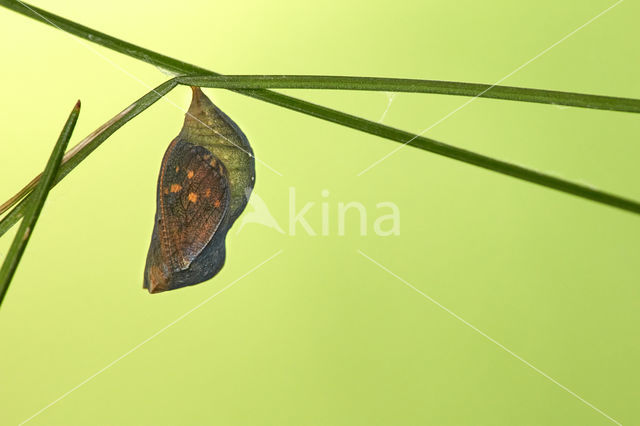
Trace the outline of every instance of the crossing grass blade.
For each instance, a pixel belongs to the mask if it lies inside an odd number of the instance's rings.
[[[169,80],[149,92],[119,113],[84,139],[70,150],[64,158],[61,166],[54,180],[53,185],[58,183],[110,136],[121,127],[153,104],[159,99],[174,88],[178,84],[173,80]],[[18,203],[16,207],[0,220],[0,237],[10,229],[28,210],[33,200],[29,194],[41,177],[37,176],[19,192],[2,206],[0,214]]]
[[[42,178],[33,191],[33,201],[26,213],[0,270],[0,305],[1,305],[13,277],[31,236],[33,233],[34,228],[62,161],[63,156],[78,118],[80,110],[80,101],[78,101],[73,109],[66,122],[50,157],[43,173]]]
[[[250,89],[236,88],[231,90],[261,100],[364,132],[470,164],[533,183],[638,214],[640,214],[640,203],[619,196],[561,179],[510,163],[440,142],[334,110],[279,93],[264,89]],[[186,76],[220,76],[205,69],[155,52],[82,25],[23,2],[14,0],[0,0],[0,5],[69,33],[161,68],[178,75],[182,78]],[[637,107],[637,100],[624,100],[626,106],[622,105],[621,98],[611,98],[600,101],[607,105],[607,109],[632,110]],[[484,91],[488,96],[494,88]],[[0,236],[4,225],[0,222]],[[577,106],[590,107],[586,104]],[[531,97],[530,102],[537,101]]]
[[[567,92],[507,86],[435,80],[367,77],[298,75],[205,75],[203,76],[188,76],[178,77],[178,81],[183,84],[215,88],[236,89],[313,89],[400,92],[434,94],[488,98],[556,105],[625,112],[640,113],[640,99],[626,98]]]

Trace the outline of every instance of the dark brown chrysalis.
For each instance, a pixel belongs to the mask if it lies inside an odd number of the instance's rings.
[[[246,136],[232,120],[212,103],[198,87],[192,87],[193,98],[180,133],[170,144],[163,159],[157,185],[157,207],[154,226],[144,274],[144,286],[151,294],[201,283],[215,276],[225,264],[225,238],[229,229],[245,207],[255,182],[255,165],[253,153]]]

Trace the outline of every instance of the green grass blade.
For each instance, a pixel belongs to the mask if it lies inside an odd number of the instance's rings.
[[[269,102],[306,114],[313,116],[364,132],[408,145],[500,173],[580,197],[635,213],[640,215],[640,203],[598,190],[548,175],[510,163],[499,160],[446,144],[408,132],[338,111],[305,101],[295,99],[282,95],[282,99],[273,96],[269,96]],[[262,91],[254,94],[254,97],[260,98]]]
[[[291,88],[301,88],[361,90],[399,91],[482,97],[518,101],[531,102],[640,113],[640,100],[634,99],[544,90],[482,84],[423,80],[370,78],[364,77],[296,76],[252,76],[250,87],[244,82],[233,83],[233,79],[242,76],[224,77],[229,79],[226,88],[233,89],[241,93],[251,96],[249,92],[242,89]],[[119,39],[64,18],[23,2],[15,0],[0,0],[0,5],[39,21],[103,46],[178,74],[193,76],[195,75],[220,76],[220,74],[205,69],[167,56]],[[189,84],[187,79],[183,84]]]
[[[366,77],[291,75],[204,75],[202,76],[186,76],[178,77],[178,81],[183,84],[214,88],[237,89],[324,89],[422,93],[478,97],[586,108],[627,112],[640,113],[640,99],[635,99],[605,96],[495,85],[432,80]]]
[[[540,173],[535,171],[458,148],[424,137],[417,137],[410,133],[304,101],[279,93],[263,89],[233,89],[236,92],[358,130],[402,143],[412,141],[408,145],[524,180],[635,213],[640,214],[640,203]],[[118,39],[30,5],[13,0],[0,0],[1,5],[37,20],[129,56],[178,74],[187,75],[205,75],[214,76],[218,74],[197,66],[189,64]],[[2,231],[2,223],[0,223],[0,235]]]
[[[0,6],[4,7],[79,37],[156,66],[177,74],[211,74],[212,72],[206,69],[166,56],[114,37],[64,18],[37,7],[21,1],[13,0],[0,0]]]
[[[114,117],[87,137],[67,153],[55,179],[53,185],[57,184],[111,135],[126,123],[142,112],[175,87],[178,84],[173,80],[169,80],[146,94]],[[4,217],[0,222],[0,236],[4,235],[26,212],[29,208],[32,202],[32,194],[22,199],[13,210]],[[29,192],[30,188],[34,186],[32,182],[37,182],[38,178],[36,178],[11,199],[10,201],[16,201]],[[5,206],[10,207],[11,203],[7,202]]]
[[[44,170],[42,178],[36,187],[33,192],[33,202],[26,214],[23,220],[0,270],[0,305],[1,305],[5,295],[30,238],[38,218],[41,212],[56,175],[61,164],[65,151],[79,115],[80,109],[80,101],[78,101],[67,120]]]

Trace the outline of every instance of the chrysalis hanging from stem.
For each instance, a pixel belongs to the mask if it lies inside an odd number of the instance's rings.
[[[163,158],[157,186],[157,207],[153,232],[144,274],[144,286],[151,294],[197,284],[212,278],[223,267],[225,259],[225,238],[228,231],[245,207],[255,182],[255,164],[253,152],[245,135],[235,123],[206,97],[199,87],[192,87],[193,98],[180,133],[170,144]]]

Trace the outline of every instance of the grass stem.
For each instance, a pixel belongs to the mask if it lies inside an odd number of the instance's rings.
[[[447,81],[369,77],[290,75],[204,75],[202,76],[183,76],[178,78],[179,83],[214,88],[237,89],[312,89],[347,90],[422,93],[476,97],[577,107],[605,110],[640,113],[640,100],[636,99],[527,88]]]
[[[0,270],[0,305],[1,305],[9,286],[28,243],[57,173],[70,138],[78,118],[80,110],[80,101],[78,101],[73,109],[66,122],[46,166],[39,183],[35,187],[33,191],[33,200],[27,211]]]
[[[635,213],[640,215],[640,203],[612,194],[548,175],[510,163],[486,156],[388,126],[272,91],[264,89],[235,88],[230,90],[264,101],[328,121],[424,150],[513,177],[580,197]],[[220,75],[205,69],[167,56],[119,39],[61,17],[41,9],[16,0],[0,0],[0,5],[77,36],[179,75],[183,82],[187,76],[206,76],[211,79]],[[621,98],[600,97],[602,105],[608,104],[609,109],[614,106],[621,110],[632,110],[637,107],[636,100],[625,100],[626,106],[622,105]],[[586,98],[582,98],[584,105],[578,105],[581,101],[574,99],[575,106],[591,107]],[[586,97],[594,95],[564,94],[566,102],[570,95]],[[14,210],[4,219],[6,219],[27,200],[23,199]],[[534,102],[534,93],[530,93],[528,101]],[[4,220],[0,224],[0,236],[3,231]],[[507,96],[506,87],[502,87],[504,96]],[[510,93],[513,98],[521,95]],[[484,93],[491,93],[494,87]],[[177,81],[173,79],[166,83]],[[611,105],[617,102],[621,104]]]

